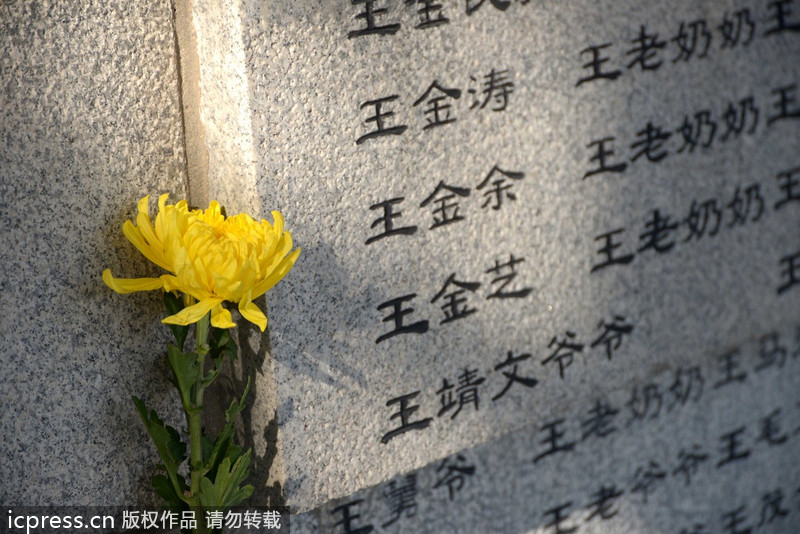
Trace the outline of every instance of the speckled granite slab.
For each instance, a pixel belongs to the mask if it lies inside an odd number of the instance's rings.
[[[787,2],[594,2],[353,0],[337,2],[237,2],[223,10],[211,2],[196,2],[194,10],[202,66],[202,89],[213,187],[224,201],[260,210],[281,209],[303,253],[293,272],[268,298],[284,488],[290,507],[302,511],[454,456],[512,432],[536,444],[526,456],[511,445],[508,453],[531,468],[543,427],[602,398],[621,398],[671,372],[712,367],[716,358],[738,344],[780,330],[790,337],[800,315],[800,123],[799,8]],[[620,465],[629,456],[648,465],[642,446],[671,436],[669,429],[649,435],[643,426],[639,437],[621,439],[618,450],[602,448],[597,459],[578,460],[614,480],[637,465]],[[678,425],[710,447],[730,425],[701,411]],[[558,506],[572,495],[567,488],[537,502],[532,521],[547,521],[539,507]],[[537,476],[537,488],[581,484],[586,474],[558,483],[553,470]],[[721,403],[761,395],[760,389],[716,390]],[[673,440],[658,453],[674,455],[689,442]],[[631,401],[636,407],[655,391],[639,389]],[[780,397],[775,404],[792,411],[794,398]]]
[[[539,425],[510,433],[500,438],[454,454],[414,472],[402,474],[376,486],[326,504],[315,511],[292,518],[292,532],[338,534],[345,532],[409,532],[453,534],[470,532],[535,533],[699,533],[762,532],[772,534],[793,534],[800,516],[800,470],[795,459],[800,452],[799,374],[800,366],[800,331],[797,326],[781,330],[770,330],[709,356],[692,368],[665,368],[646,381],[630,383],[608,396],[588,397],[576,409],[556,410]],[[776,349],[776,364],[764,367],[762,355]],[[736,361],[735,379],[730,381],[730,361]]]
[[[159,294],[116,295],[103,284],[99,275],[106,266],[122,277],[151,276],[156,272],[122,236],[121,223],[135,215],[136,203],[143,195],[171,192],[178,198],[186,197],[185,166],[172,12],[169,2],[49,1],[13,0],[0,2],[0,296],[2,315],[0,398],[0,500],[3,505],[139,505],[156,502],[149,480],[155,473],[155,452],[129,399],[132,393],[144,398],[173,424],[181,423],[179,409],[160,364],[168,332],[158,321],[163,309]]]

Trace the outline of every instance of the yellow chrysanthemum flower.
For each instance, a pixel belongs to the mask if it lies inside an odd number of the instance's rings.
[[[217,201],[212,201],[207,210],[189,210],[185,199],[174,205],[166,205],[167,195],[160,195],[155,225],[149,219],[149,195],[138,202],[137,224],[127,220],[123,226],[123,234],[147,259],[170,272],[157,278],[119,279],[113,277],[108,268],[102,274],[103,281],[116,292],[123,293],[161,289],[168,291],[180,291],[197,301],[176,314],[167,317],[161,321],[168,324],[185,325],[197,322],[211,310],[211,324],[219,329],[235,327],[230,312],[221,305],[225,301],[236,302],[241,315],[264,331],[267,324],[267,317],[252,301],[270,289],[287,274],[300,254],[300,247],[291,252],[293,244],[290,232],[283,232],[284,220],[279,212],[273,211],[274,224],[264,220],[257,222],[245,213],[225,218]]]

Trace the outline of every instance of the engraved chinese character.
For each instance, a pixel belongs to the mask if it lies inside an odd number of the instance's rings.
[[[379,25],[377,19],[387,12],[387,8],[379,8],[375,7],[376,0],[351,0],[352,5],[364,4],[364,10],[356,15],[354,19],[363,20],[364,26],[357,30],[350,31],[347,38],[352,38],[375,34],[380,35],[391,35],[396,33],[400,29],[400,24],[396,24]]]
[[[422,95],[412,105],[415,107],[424,103],[427,107],[423,110],[428,122],[422,129],[425,130],[455,122],[456,118],[451,115],[450,111],[452,107],[449,100],[458,100],[461,96],[461,90],[453,88],[446,88],[439,85],[438,81],[434,81]]]
[[[395,112],[389,111],[384,111],[383,107],[386,103],[395,101],[400,97],[397,95],[390,96],[365,102],[359,107],[362,109],[373,106],[375,114],[366,119],[365,123],[375,122],[375,129],[361,136],[356,140],[356,144],[361,144],[370,139],[388,135],[401,135],[408,127],[404,125],[396,126],[388,126],[385,122],[386,119],[393,116]]]
[[[426,428],[430,425],[432,418],[427,418],[415,421],[410,420],[412,415],[419,410],[419,405],[410,406],[410,401],[418,396],[421,391],[416,391],[387,401],[386,406],[391,406],[394,404],[399,404],[398,412],[390,416],[390,420],[400,418],[400,426],[397,428],[386,433],[381,439],[381,443],[385,444],[395,437],[411,430],[421,430]]]
[[[429,324],[427,320],[419,321],[410,325],[404,324],[404,317],[414,312],[414,308],[403,308],[403,303],[411,300],[416,297],[416,294],[408,294],[388,301],[381,304],[376,308],[380,311],[387,308],[391,309],[391,313],[381,321],[386,322],[394,322],[394,330],[377,337],[376,344],[397,335],[410,333],[419,334],[427,332]]]
[[[589,61],[582,66],[582,68],[590,70],[591,74],[578,80],[576,87],[584,83],[600,79],[615,80],[621,75],[621,70],[604,70],[603,65],[610,60],[607,56],[602,55],[601,51],[611,46],[611,43],[605,43],[600,45],[590,46],[580,51],[580,56],[584,57],[588,54],[590,57]]]

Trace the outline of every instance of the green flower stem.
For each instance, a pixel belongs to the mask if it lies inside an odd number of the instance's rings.
[[[209,350],[208,339],[210,316],[210,312],[197,323],[196,336],[196,352],[198,359],[199,374],[193,388],[192,411],[187,415],[190,438],[190,470],[191,482],[190,489],[192,497],[197,499],[200,492],[201,486],[203,463],[202,412],[204,386],[203,388],[205,356]],[[203,533],[208,532],[198,499],[196,516],[198,528],[194,532]]]

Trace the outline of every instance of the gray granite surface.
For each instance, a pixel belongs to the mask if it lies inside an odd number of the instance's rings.
[[[164,310],[158,293],[117,295],[103,284],[99,275],[107,266],[120,277],[152,276],[156,272],[121,234],[122,221],[135,216],[136,203],[143,195],[170,192],[178,199],[186,196],[185,167],[172,13],[169,2],[49,1],[0,1],[0,299],[3,307],[0,392],[0,502],[4,505],[132,505],[156,502],[148,479],[155,473],[156,453],[129,399],[133,393],[145,399],[174,425],[180,423],[177,398],[172,398],[161,358],[168,332],[159,322]]]
[[[554,450],[549,443],[550,431],[535,427],[516,431],[349,496],[292,519],[293,534],[337,534],[371,528],[375,534],[408,532],[452,534],[482,532],[554,534],[559,513],[561,532],[592,533],[707,533],[754,532],[773,534],[795,534],[800,516],[800,473],[796,460],[800,451],[800,373],[800,330],[797,326],[771,331],[729,346],[729,351],[707,356],[693,369],[665,368],[645,382],[634,383],[606,397],[587,397],[577,409],[553,410],[553,421],[563,433]],[[760,352],[774,341],[787,352],[781,366],[760,367]],[[629,400],[649,386],[662,396],[640,417]],[[743,380],[716,386],[725,376],[722,363],[735,348]],[[672,388],[683,372],[686,388]]]
[[[198,55],[201,130],[208,153],[207,193],[229,209],[265,217],[278,208],[304,252],[292,273],[268,295],[269,338],[245,327],[237,334],[246,362],[229,389],[240,387],[247,372],[256,373],[254,403],[244,419],[245,444],[255,447],[256,502],[288,502],[296,532],[376,532],[557,532],[556,515],[577,532],[790,532],[797,523],[800,332],[800,51],[800,6],[787,1],[546,2],[476,0],[427,2],[197,1],[190,3]],[[180,106],[173,14],[169,3],[0,2],[0,235],[2,326],[0,415],[0,504],[146,504],[156,456],[130,404],[130,393],[143,397],[173,424],[182,423],[160,359],[166,336],[158,294],[115,295],[98,278],[105,266],[121,277],[155,274],[119,231],[144,193],[188,195]],[[593,517],[592,501],[601,491],[619,495]],[[589,421],[605,409],[605,426],[594,428]],[[678,469],[691,456],[697,469]]]
[[[800,315],[800,211],[798,175],[800,39],[794,27],[800,16],[787,2],[708,1],[628,2],[374,1],[368,2],[236,2],[226,11],[213,2],[194,3],[200,59],[210,162],[237,181],[218,180],[220,198],[267,213],[280,208],[303,253],[292,273],[268,297],[282,468],[287,502],[299,512],[516,432],[532,432],[563,414],[578,412],[595,398],[617,397],[674,369],[703,366],[735,344],[795,325]],[[599,456],[595,470],[629,456],[643,446],[635,439]],[[728,423],[700,414],[682,423],[690,434]],[[560,484],[549,472],[535,478],[544,490]]]

